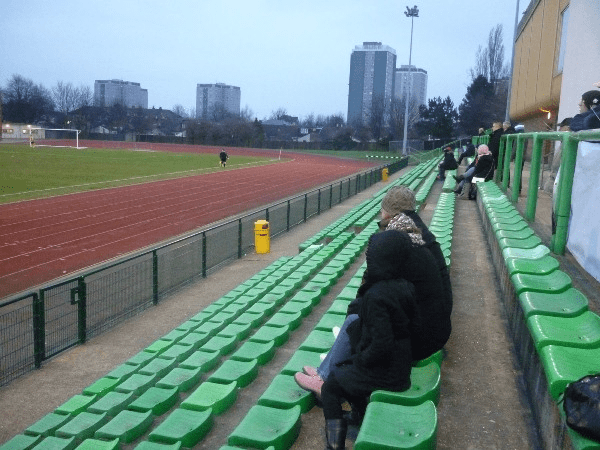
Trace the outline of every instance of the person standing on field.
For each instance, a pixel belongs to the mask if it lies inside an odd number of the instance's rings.
[[[221,167],[225,167],[228,159],[228,154],[224,151],[226,150],[222,149],[219,155],[220,159],[220,163]]]

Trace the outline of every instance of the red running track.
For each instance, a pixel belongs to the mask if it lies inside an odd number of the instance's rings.
[[[367,163],[333,158],[302,155],[293,155],[295,160],[260,167],[221,171],[210,174],[43,199],[0,205],[0,298],[24,290],[97,263],[145,247],[225,218],[313,188],[355,173],[371,165]],[[269,154],[268,151],[236,149],[228,149],[229,154]],[[188,146],[194,148],[183,151],[206,152],[206,147]],[[181,146],[166,146],[165,151],[181,151]],[[208,149],[217,159],[216,148]],[[159,144],[151,144],[156,150]]]

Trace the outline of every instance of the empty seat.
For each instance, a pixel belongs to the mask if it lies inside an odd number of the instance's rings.
[[[260,405],[256,405],[250,409],[248,413],[241,422],[230,435],[228,439],[228,444],[234,446],[257,448],[266,448],[269,446],[273,446],[275,450],[288,450],[299,435],[301,410],[300,405],[286,410],[273,408]]]

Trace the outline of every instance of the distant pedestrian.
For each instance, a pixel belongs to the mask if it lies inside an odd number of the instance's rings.
[[[219,155],[220,161],[220,165],[221,167],[225,167],[226,165],[226,163],[229,157],[227,153],[226,153],[224,149],[222,149]]]
[[[30,134],[29,139],[29,143],[30,147],[35,147],[35,141],[33,135],[34,134]]]

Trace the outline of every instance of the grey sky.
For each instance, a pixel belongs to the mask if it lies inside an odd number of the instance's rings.
[[[302,2],[275,0],[175,0],[171,1],[89,0],[26,1],[4,0],[0,17],[0,85],[5,86],[12,74],[19,74],[51,89],[58,81],[93,87],[95,79],[119,79],[136,82],[148,90],[149,105],[169,109],[179,103],[187,109],[195,107],[196,84],[221,82],[241,87],[241,108],[248,106],[260,120],[281,107],[294,116],[342,113],[346,118],[350,56],[354,47],[365,41],[377,41],[396,49],[397,65],[408,64],[411,20],[403,14],[407,6],[419,6],[419,16],[414,22],[412,63],[429,73],[428,98],[449,96],[458,107],[470,82],[469,69],[474,66],[477,47],[486,44],[489,31],[500,22],[503,26],[506,62],[511,56],[516,0],[501,2],[494,0],[414,0],[410,3],[384,0],[306,0]],[[529,0],[520,0],[521,14]]]

